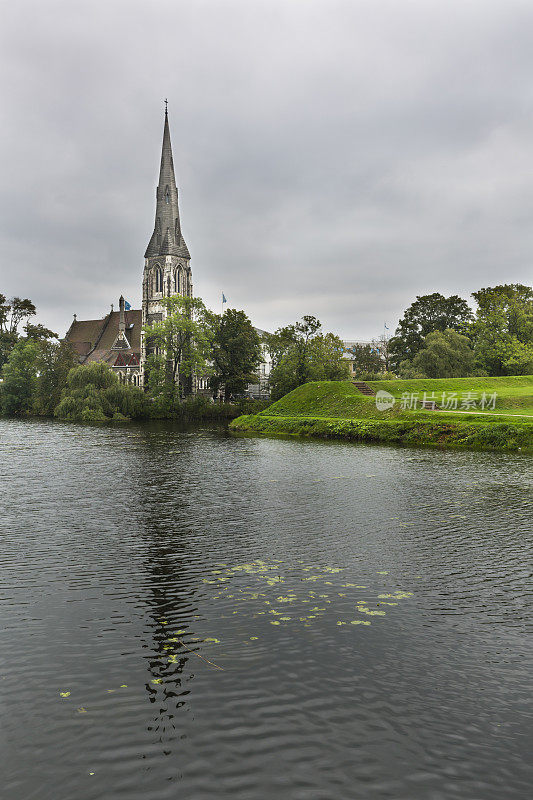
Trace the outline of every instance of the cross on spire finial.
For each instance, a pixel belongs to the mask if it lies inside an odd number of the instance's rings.
[[[168,113],[168,101],[165,97],[164,104],[165,102],[165,115],[169,114]]]

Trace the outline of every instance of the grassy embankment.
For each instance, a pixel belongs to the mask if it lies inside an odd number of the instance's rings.
[[[315,382],[301,386],[258,414],[242,416],[230,423],[232,431],[265,434],[283,434],[364,441],[378,441],[398,444],[425,445],[533,452],[533,375],[516,377],[421,380],[373,381],[367,384],[376,391],[385,390],[395,397],[394,407],[383,412],[376,408],[375,398],[362,395],[350,382]],[[417,392],[420,401],[425,396],[443,406],[442,393],[458,392],[458,409],[445,411],[402,408],[402,395]],[[468,409],[461,409],[461,401],[467,392],[475,393],[478,406],[484,392],[488,398],[496,392],[495,408],[478,409],[473,413]]]

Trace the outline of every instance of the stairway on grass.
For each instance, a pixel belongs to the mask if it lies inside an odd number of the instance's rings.
[[[370,387],[363,381],[353,381],[353,385],[364,395],[371,396],[375,396],[375,391]]]

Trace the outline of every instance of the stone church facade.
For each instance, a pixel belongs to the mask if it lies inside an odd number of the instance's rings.
[[[96,320],[77,320],[76,315],[65,337],[71,344],[82,364],[100,361],[107,363],[117,374],[121,380],[143,386],[147,352],[142,329],[143,325],[162,320],[166,312],[161,299],[176,294],[193,297],[193,286],[189,251],[182,234],[168,118],[168,114],[165,109],[164,127],[159,179],[156,191],[156,208],[154,229],[146,250],[142,286],[142,309],[131,310],[123,297],[119,298],[119,311],[111,310],[104,318]]]

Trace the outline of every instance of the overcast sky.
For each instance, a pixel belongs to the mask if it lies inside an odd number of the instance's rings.
[[[416,295],[436,291],[467,296],[477,288],[502,282],[531,282],[533,275],[533,7],[531,0],[81,0],[18,0],[2,4],[0,63],[3,120],[0,135],[2,157],[0,293],[30,297],[39,308],[39,320],[63,334],[76,311],[79,319],[103,317],[122,292],[134,307],[140,307],[143,254],[152,231],[163,124],[163,99],[167,97],[184,235],[191,253],[195,293],[216,310],[223,290],[231,307],[243,308],[257,326],[272,330],[309,312],[344,338],[369,339],[382,333],[384,321],[392,329]]]

